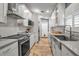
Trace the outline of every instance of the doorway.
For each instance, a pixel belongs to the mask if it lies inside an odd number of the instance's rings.
[[[41,25],[42,31],[42,37],[48,37],[48,19],[44,20],[43,19]]]

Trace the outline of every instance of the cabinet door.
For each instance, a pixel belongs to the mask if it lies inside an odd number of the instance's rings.
[[[5,23],[7,22],[7,12],[8,4],[6,3],[0,3],[0,22]]]
[[[34,35],[31,35],[30,40],[30,47],[31,49],[35,41],[34,40]]]
[[[4,16],[3,14],[4,20],[3,18],[4,23],[7,23],[7,15],[8,7],[8,3],[4,3]]]
[[[17,4],[17,11],[18,15],[19,15],[24,18],[24,13],[25,7],[26,6],[22,5]]]
[[[62,56],[76,56],[64,46],[62,44]]]
[[[0,49],[0,56],[18,56],[18,42],[17,42],[15,43],[14,43],[2,49]]]
[[[4,4],[2,3],[0,3],[0,22],[3,22],[4,10]]]
[[[55,45],[55,55],[57,56],[61,56],[61,51],[59,47],[57,46],[59,45]]]

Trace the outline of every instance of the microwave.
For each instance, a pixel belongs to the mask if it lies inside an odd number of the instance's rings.
[[[34,22],[30,20],[28,20],[28,26],[33,26],[34,24]]]

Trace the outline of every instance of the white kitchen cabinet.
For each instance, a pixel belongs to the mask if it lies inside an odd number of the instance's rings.
[[[18,11],[17,11],[19,15],[23,17],[24,18],[28,17],[24,15],[26,15],[24,11],[26,10],[26,9],[25,5],[18,4],[17,7]]]
[[[73,53],[67,48],[63,45],[62,46],[62,56],[75,56],[75,54]]]
[[[24,19],[26,20],[23,20],[23,24],[24,26],[28,26],[28,19]]]
[[[52,49],[52,54],[55,56],[61,56],[61,53],[60,42],[59,42],[51,35],[50,37],[52,38],[50,38],[52,42],[51,41],[52,45],[51,43],[52,47],[51,45]]]
[[[53,55],[57,56],[61,56],[61,52],[60,48],[57,44],[53,45],[55,46],[55,54]]]
[[[0,22],[2,23],[6,23],[7,21],[7,15],[8,3],[0,3]]]
[[[25,4],[17,4],[18,14],[24,18],[27,19],[32,19],[32,14],[26,6]]]
[[[33,45],[35,42],[33,33],[30,37],[30,47],[31,49]]]
[[[10,44],[11,45],[4,47],[6,48],[0,49],[0,56],[18,56],[18,42],[14,42],[16,43]]]

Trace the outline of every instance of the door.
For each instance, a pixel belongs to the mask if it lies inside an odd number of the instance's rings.
[[[42,24],[42,37],[48,37],[48,21],[46,20],[47,21],[43,21]]]

